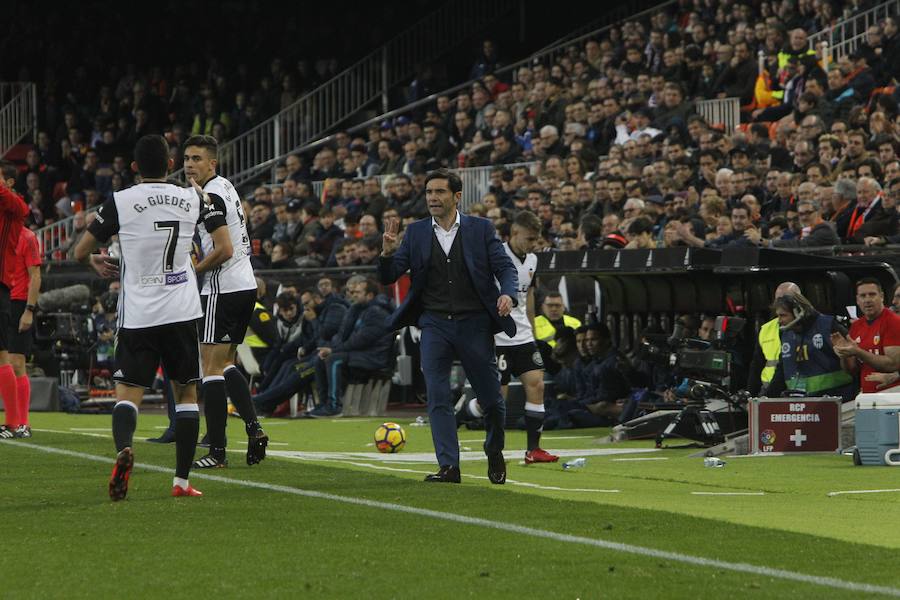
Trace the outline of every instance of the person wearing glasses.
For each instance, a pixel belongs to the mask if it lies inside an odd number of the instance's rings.
[[[864,237],[864,244],[871,246],[875,246],[889,244],[896,244],[900,243],[900,232],[898,232],[898,218],[896,206],[900,200],[900,178],[894,178],[889,183],[887,189],[882,196],[882,206],[885,212],[890,218],[890,222],[893,226],[892,233],[876,235],[868,235]]]
[[[821,207],[818,201],[814,199],[798,200],[797,213],[801,227],[800,236],[792,239],[781,239],[765,240],[761,238],[759,229],[749,229],[744,235],[756,244],[776,248],[816,247],[840,245],[840,239],[837,235],[833,223],[823,220],[821,214]]]

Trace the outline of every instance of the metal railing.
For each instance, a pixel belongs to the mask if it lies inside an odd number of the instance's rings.
[[[549,67],[556,59],[564,55],[572,44],[580,45],[605,33],[619,22],[616,22],[573,38],[568,37],[525,58],[495,71],[495,75],[502,77],[506,75],[513,76],[520,67],[529,66],[536,60]],[[426,97],[402,107],[382,114],[347,129],[347,133],[352,134],[366,131],[369,126],[394,117],[407,114],[421,107],[434,104],[439,96],[450,95],[470,87],[477,80],[470,80]],[[282,153],[258,165],[251,177],[268,170],[274,171],[275,166],[291,154],[308,152],[334,141],[336,135],[330,134],[303,145],[287,149]],[[628,16],[625,20],[638,20],[647,18],[660,10],[658,6]]]
[[[710,126],[723,125],[725,129],[725,133],[732,133],[740,123],[740,98],[725,98],[723,99],[701,100],[696,102],[696,112],[705,119]]]
[[[420,65],[438,57],[451,46],[499,18],[516,6],[512,0],[455,0],[446,4],[369,55],[259,125],[220,146],[219,170],[238,187],[260,172],[259,166],[323,135],[352,115],[381,98],[382,111],[387,111],[388,92],[394,86],[414,74]]]
[[[21,140],[30,134],[34,135],[37,125],[37,97],[35,84],[28,82],[12,82],[8,83],[0,83],[0,157],[4,156],[7,152]]]
[[[876,25],[886,17],[900,15],[900,0],[890,0],[872,8],[850,16],[838,22],[833,26],[810,35],[808,39],[809,47],[814,50],[820,50],[823,43],[827,44],[828,62],[842,58],[850,54],[865,41],[866,31],[871,25]]]
[[[463,186],[463,193],[460,208],[465,211],[474,204],[480,202],[489,191],[491,172],[497,167],[493,165],[478,167],[471,167],[451,170],[460,176]],[[519,167],[526,167],[532,175],[536,174],[539,161],[503,165],[503,167],[510,170]],[[325,185],[325,181],[317,181],[312,183],[314,194],[321,199]],[[395,175],[373,176],[378,181],[383,193],[387,184]]]
[[[58,261],[67,259],[63,249],[64,245],[67,251],[70,246],[70,242],[75,234],[75,217],[73,216],[53,223],[39,229],[35,232],[37,237],[41,253],[46,259]],[[84,211],[84,216],[99,210],[99,206],[95,206]]]

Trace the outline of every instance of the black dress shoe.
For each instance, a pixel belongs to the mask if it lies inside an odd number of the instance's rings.
[[[491,483],[496,484],[504,484],[506,481],[506,464],[502,452],[495,453],[497,454],[488,455],[488,477]]]
[[[437,473],[427,475],[423,481],[427,482],[461,483],[461,476],[459,468],[454,466],[441,467]]]

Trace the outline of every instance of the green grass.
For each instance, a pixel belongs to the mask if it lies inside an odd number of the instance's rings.
[[[0,557],[4,597],[73,597],[236,596],[351,598],[595,598],[618,597],[669,598],[774,597],[859,598],[862,593],[655,558],[370,507],[199,478],[191,480],[206,495],[199,499],[170,499],[171,474],[136,468],[126,502],[110,503],[104,486],[111,466],[77,457],[45,453],[14,440],[0,442],[0,522],[9,542]],[[900,540],[900,493],[827,497],[834,490],[900,488],[899,472],[886,468],[855,468],[848,457],[830,455],[729,459],[725,469],[709,469],[683,449],[631,456],[668,459],[663,461],[619,461],[623,456],[589,456],[586,468],[565,472],[557,465],[525,466],[510,460],[509,479],[539,487],[490,485],[485,479],[486,461],[463,461],[463,486],[429,485],[419,481],[435,464],[379,461],[371,442],[378,420],[268,421],[273,452],[363,452],[365,457],[272,456],[259,466],[247,467],[240,452],[229,454],[231,465],[215,475],[452,513],[567,534],[882,586],[900,587],[896,558]],[[113,458],[108,416],[33,415],[34,444]],[[546,432],[544,446],[552,450],[601,448],[594,438],[552,439],[603,434],[603,430]],[[174,445],[135,444],[137,462],[168,467],[174,464]],[[432,450],[430,431],[402,421],[410,442],[396,460]],[[141,415],[136,440],[158,434],[164,417]],[[462,445],[478,451],[483,432],[460,430]],[[234,449],[242,448],[242,423],[231,418],[228,435]],[[695,492],[764,492],[764,496],[696,496]],[[509,432],[507,448],[522,448],[524,433]],[[631,443],[614,447],[649,448],[650,443]],[[576,490],[620,490],[617,494]]]

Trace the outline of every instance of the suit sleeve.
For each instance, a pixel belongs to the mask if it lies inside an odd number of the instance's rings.
[[[391,284],[408,271],[409,267],[410,251],[411,226],[407,228],[402,240],[400,246],[395,254],[389,257],[379,256],[378,261],[378,274],[380,282],[385,285]]]
[[[515,307],[518,303],[518,296],[517,292],[518,286],[517,272],[511,260],[503,248],[503,246],[492,225],[485,226],[485,235],[489,262],[493,274],[500,283],[500,294],[509,296],[512,300]]]

